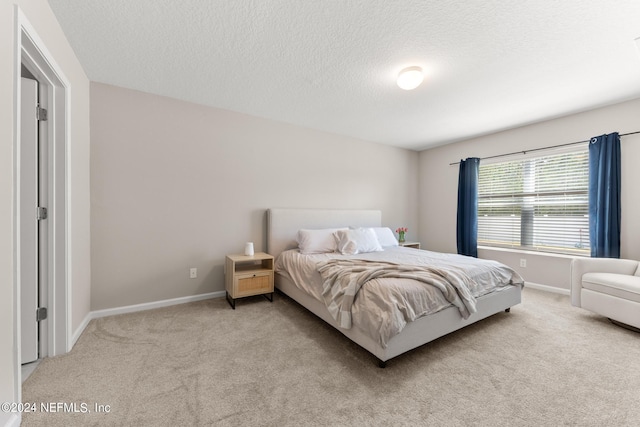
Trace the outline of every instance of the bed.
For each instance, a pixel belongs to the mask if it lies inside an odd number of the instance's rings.
[[[511,307],[521,302],[522,278],[512,270],[500,263],[502,267],[512,275],[508,283],[500,283],[500,286],[474,298],[474,307],[463,316],[461,304],[449,304],[435,312],[406,322],[399,332],[394,332],[385,339],[371,333],[371,324],[366,327],[358,323],[359,317],[353,316],[353,324],[347,328],[344,324],[317,293],[309,292],[310,286],[303,286],[300,276],[286,271],[282,266],[286,257],[305,258],[299,255],[297,239],[299,230],[347,229],[381,227],[382,219],[381,211],[377,210],[286,209],[268,209],[267,214],[267,251],[276,258],[275,288],[294,300],[338,330],[348,338],[371,353],[378,359],[380,367],[385,367],[387,361],[399,355],[459,329],[502,311],[509,311]],[[429,251],[398,247],[392,248],[384,247],[385,251],[365,255],[364,259],[353,262],[376,262],[384,259],[387,253],[392,258],[392,262],[397,262],[396,256],[407,254],[416,263],[427,263],[417,258],[428,255]],[[329,260],[324,268],[333,266],[327,265],[335,258],[343,258],[338,255],[323,257]],[[365,309],[360,309],[358,315],[366,317]],[[437,258],[444,254],[430,253]],[[348,260],[359,258],[346,256]],[[468,258],[474,262],[485,262],[473,259]],[[323,262],[317,259],[313,262]]]

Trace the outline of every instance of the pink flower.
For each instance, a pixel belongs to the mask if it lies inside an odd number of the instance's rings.
[[[396,233],[404,233],[408,231],[408,228],[404,227],[398,227],[400,228],[396,229]]]

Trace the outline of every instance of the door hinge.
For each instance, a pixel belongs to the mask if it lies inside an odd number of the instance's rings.
[[[37,207],[37,220],[42,220],[47,219],[48,215],[48,212],[46,207]]]
[[[46,109],[39,106],[37,108],[37,120],[43,121],[47,121],[48,115],[48,113]]]
[[[47,319],[47,308],[45,307],[38,307],[36,311],[36,321],[39,322],[39,321]]]

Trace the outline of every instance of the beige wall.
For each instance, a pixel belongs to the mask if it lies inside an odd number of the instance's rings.
[[[622,103],[590,111],[427,150],[421,152],[419,162],[419,219],[420,239],[424,247],[437,251],[456,252],[456,214],[458,167],[448,165],[467,157],[484,157],[588,139],[593,136],[616,131],[623,133],[640,131],[640,99]],[[622,137],[622,223],[621,256],[640,260],[640,199],[634,184],[640,180],[640,169],[634,163],[640,156],[640,135]],[[496,259],[503,262],[519,271],[527,281],[569,290],[569,271],[570,257],[480,249],[479,257]],[[520,258],[527,258],[527,268],[519,268]]]
[[[256,251],[265,250],[265,209],[272,207],[361,208],[382,209],[384,224],[391,227],[406,226],[415,233],[417,225],[417,179],[418,153],[330,134],[102,84],[91,83],[92,310],[104,309],[223,290],[223,263],[225,254],[242,252],[245,242],[254,241]],[[198,279],[189,279],[189,267],[198,267]]]
[[[16,391],[19,387],[17,375],[19,364],[17,358],[15,313],[14,300],[14,205],[13,201],[14,177],[14,90],[16,37],[15,4],[19,7],[44,43],[46,48],[71,84],[70,101],[70,135],[68,159],[69,177],[71,184],[69,199],[70,232],[69,239],[69,283],[72,288],[71,303],[71,330],[77,329],[89,311],[90,298],[89,215],[89,122],[88,118],[89,100],[89,82],[59,26],[46,0],[13,0],[0,2],[0,102],[0,313],[0,401],[17,401]],[[8,421],[11,414],[0,412],[0,426]]]

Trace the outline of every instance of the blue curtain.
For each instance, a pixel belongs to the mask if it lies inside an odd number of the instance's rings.
[[[620,241],[621,207],[620,199],[621,189],[621,171],[620,165],[621,159],[619,134],[617,132],[611,134],[598,136],[591,139],[589,146],[589,228],[592,257],[620,258]]]
[[[457,214],[457,249],[459,254],[470,256],[477,257],[477,238],[478,182],[480,158],[468,158],[465,160],[461,160],[459,168],[458,199]]]

